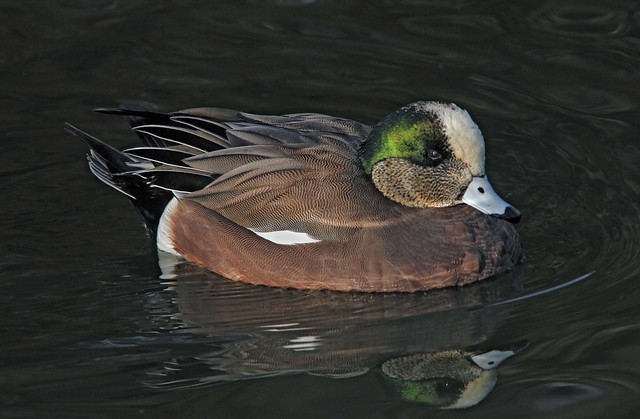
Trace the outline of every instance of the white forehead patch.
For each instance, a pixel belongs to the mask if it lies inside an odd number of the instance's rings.
[[[474,176],[481,176],[485,174],[485,147],[483,135],[477,125],[471,118],[467,111],[454,104],[450,104],[434,102],[418,102],[414,104],[418,110],[430,112],[436,115],[442,124],[444,133],[448,138],[453,153],[455,157],[468,164]]]

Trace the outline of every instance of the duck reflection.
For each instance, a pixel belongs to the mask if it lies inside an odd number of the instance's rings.
[[[176,332],[208,337],[211,352],[172,359],[152,375],[149,384],[157,388],[172,388],[296,373],[304,373],[335,378],[345,378],[368,374],[378,374],[391,395],[406,401],[424,403],[443,408],[464,408],[478,403],[491,391],[496,381],[496,366],[525,347],[523,343],[509,348],[482,352],[458,349],[479,346],[491,338],[506,307],[489,305],[511,297],[520,291],[515,273],[494,280],[468,287],[410,294],[367,294],[299,291],[252,286],[232,282],[172,258],[163,258],[161,265],[166,285],[174,293],[172,322],[179,321],[180,327],[172,327]]]
[[[421,353],[391,359],[384,362],[381,367],[386,383],[397,396],[406,401],[423,403],[442,408],[454,409],[459,408],[466,408],[476,405],[486,397],[494,387],[497,381],[497,368],[503,361],[519,352],[529,344],[525,341],[519,341],[502,350],[497,349],[486,352],[472,352],[461,350],[452,350],[429,353]]]

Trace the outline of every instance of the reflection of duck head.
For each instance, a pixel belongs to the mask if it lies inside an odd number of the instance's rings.
[[[529,344],[525,341],[520,341],[500,350],[493,350],[482,353],[454,350],[431,353],[422,353],[390,359],[384,362],[381,368],[386,381],[390,384],[392,391],[405,401],[423,403],[446,409],[468,408],[475,405],[484,399],[493,388],[497,380],[497,367],[506,359],[521,351]]]

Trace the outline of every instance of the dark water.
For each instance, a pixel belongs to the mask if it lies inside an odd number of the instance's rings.
[[[312,1],[142,2],[72,0],[43,2],[5,1],[0,4],[1,127],[0,161],[0,417],[236,417],[285,418],[536,417],[555,418],[640,417],[640,286],[640,229],[638,115],[640,100],[640,3],[627,1],[510,2],[432,1]],[[124,146],[132,140],[121,120],[90,113],[89,109],[128,101],[145,102],[166,111],[195,106],[223,106],[261,113],[312,111],[340,115],[372,123],[399,106],[418,99],[450,100],[468,109],[485,133],[489,174],[496,189],[525,214],[519,228],[528,258],[520,270],[475,286],[426,294],[379,296],[286,291],[237,285],[187,265],[158,267],[157,255],[129,203],[88,174],[82,145],[61,130],[65,120]],[[386,359],[406,354],[468,348],[488,350],[525,339],[530,346],[500,366],[496,388],[476,407],[454,411],[407,403],[390,394],[379,369]],[[584,280],[539,295],[535,294],[591,272]]]

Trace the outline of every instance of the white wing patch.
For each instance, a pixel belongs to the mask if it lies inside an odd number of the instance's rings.
[[[249,229],[257,235],[267,240],[277,244],[289,245],[311,243],[315,243],[321,241],[316,239],[315,239],[305,233],[297,232],[286,230],[281,231],[265,232],[261,232]]]

